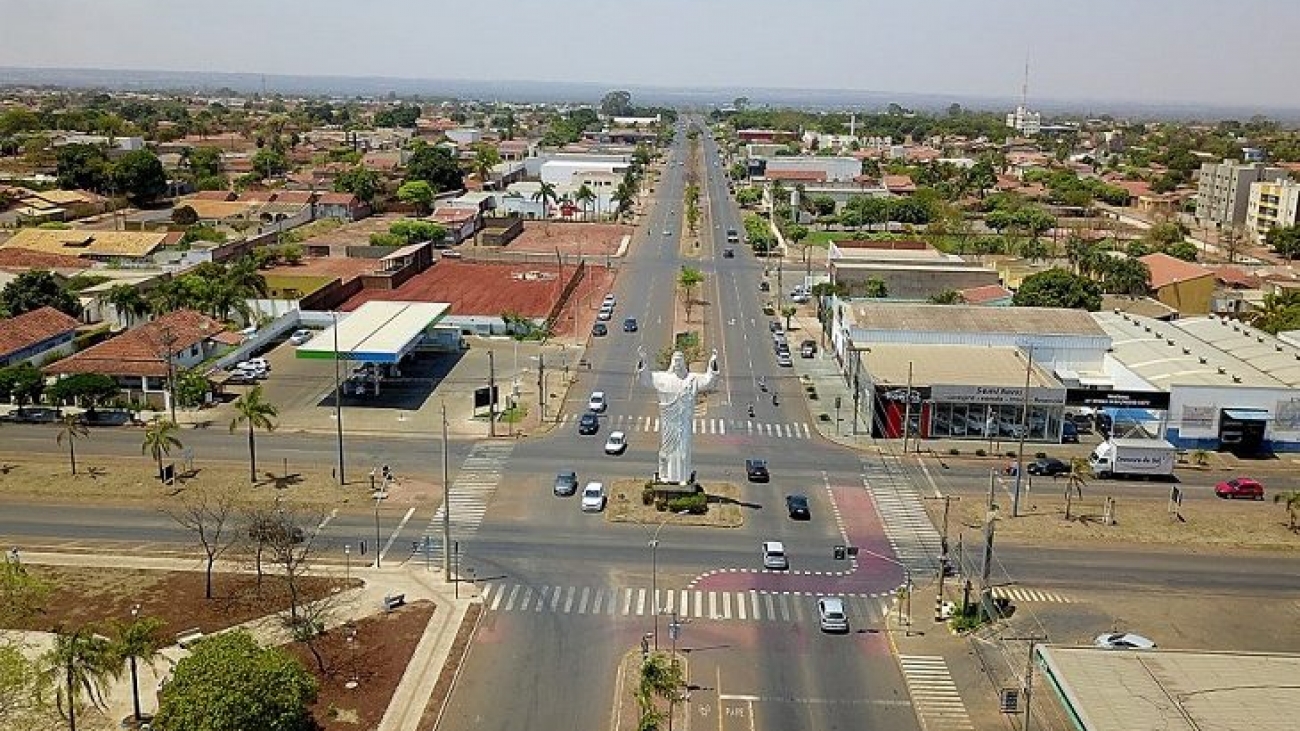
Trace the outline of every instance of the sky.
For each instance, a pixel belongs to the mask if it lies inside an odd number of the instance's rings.
[[[452,3],[445,0],[33,0],[0,0],[0,66],[128,69],[441,79],[596,82],[617,86],[832,89],[959,95],[1008,99],[1019,96],[1027,57],[1030,65],[1029,100],[1167,102],[1270,107],[1300,105],[1300,44],[1292,40],[1300,21],[1298,0],[701,0],[496,0]]]

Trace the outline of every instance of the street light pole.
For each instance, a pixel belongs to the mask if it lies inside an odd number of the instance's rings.
[[[651,593],[653,621],[653,645],[655,650],[659,650],[658,641],[658,632],[659,626],[658,619],[660,611],[657,586],[657,548],[659,544],[659,534],[673,517],[685,514],[689,511],[681,511],[667,515],[659,524],[653,534],[649,544],[652,556],[652,589]]]
[[[340,355],[337,312],[331,311],[333,338],[335,373],[335,411],[337,444],[338,482],[340,486],[346,484],[344,469],[343,421],[342,414],[341,389],[342,383],[340,371]]]
[[[450,550],[451,544],[450,521],[448,447],[448,426],[446,416],[445,400],[441,407],[442,429],[442,459],[443,505],[443,558],[444,580],[451,582],[451,554]]]
[[[134,653],[129,656],[129,660],[132,684],[132,694],[134,719],[138,725],[141,720],[142,716],[138,688],[137,661]],[[136,624],[140,609],[140,604],[134,604],[130,612],[131,616],[132,625]]]
[[[375,499],[375,532],[376,536],[375,545],[375,568],[380,569],[382,551],[380,544],[381,535],[380,530],[380,525],[379,510],[381,499],[377,493]]]

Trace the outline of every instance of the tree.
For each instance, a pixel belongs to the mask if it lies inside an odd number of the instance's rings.
[[[41,729],[46,723],[47,708],[41,696],[41,679],[37,664],[27,659],[18,643],[0,642],[0,728],[13,729]]]
[[[202,406],[211,390],[211,384],[202,371],[196,368],[189,368],[181,370],[175,374],[173,388],[177,405],[182,408],[193,409]]]
[[[46,396],[55,403],[64,403],[68,402],[81,407],[92,413],[102,404],[120,395],[121,389],[117,381],[112,377],[95,373],[82,373],[63,377],[45,389]]]
[[[787,305],[781,308],[781,314],[785,320],[785,327],[787,331],[790,330],[791,322],[790,324],[791,319],[797,312],[797,308],[792,305]]]
[[[966,304],[966,300],[959,290],[948,289],[931,296],[928,300],[929,304],[950,305]]]
[[[190,655],[177,662],[172,678],[162,690],[155,727],[177,731],[244,731],[248,729],[264,729],[268,731],[307,731],[313,727],[308,707],[316,699],[318,683],[294,657],[277,648],[261,648],[247,631],[238,630],[215,635],[196,645]]]
[[[83,309],[76,297],[61,286],[52,273],[45,270],[33,269],[21,273],[0,290],[0,316],[13,317],[48,306],[52,307],[73,317],[80,318]]]
[[[157,463],[159,480],[163,478],[163,469],[162,460],[164,456],[170,455],[172,448],[182,448],[183,444],[176,434],[179,428],[175,422],[156,416],[146,428],[142,444],[142,454],[149,453]]]
[[[634,690],[642,713],[639,729],[657,729],[665,716],[671,716],[674,705],[685,688],[685,678],[680,664],[665,653],[657,652],[646,655],[642,663],[640,680]],[[654,705],[657,698],[669,700],[669,708],[666,714]]]
[[[1275,335],[1280,332],[1300,328],[1300,293],[1288,290],[1280,294],[1272,292],[1265,295],[1261,304],[1245,316],[1245,320],[1255,327]]]
[[[289,167],[289,161],[283,153],[270,147],[264,147],[254,154],[251,160],[252,170],[258,179],[274,178],[288,171]]]
[[[624,90],[614,90],[605,94],[601,101],[600,110],[602,114],[612,117],[619,116],[630,116],[633,111],[631,103],[632,98],[630,93]]]
[[[1102,291],[1111,294],[1118,294],[1134,296],[1144,295],[1148,292],[1150,277],[1150,270],[1146,263],[1134,258],[1117,259],[1111,258],[1107,262],[1103,272]]]
[[[188,165],[195,178],[200,179],[219,176],[222,171],[222,152],[220,148],[209,146],[202,146],[192,149],[188,156]]]
[[[884,299],[888,297],[888,290],[886,282],[882,279],[874,277],[870,277],[863,282],[864,296],[868,298]]]
[[[1268,231],[1265,237],[1265,241],[1275,253],[1289,260],[1293,260],[1300,255],[1300,225],[1274,227]]]
[[[96,634],[92,627],[84,626],[70,633],[60,631],[56,632],[53,647],[41,656],[40,664],[42,677],[47,687],[55,688],[56,705],[60,713],[69,723],[69,731],[76,731],[77,706],[84,700],[96,708],[105,708],[102,690],[107,682],[118,677],[122,669],[121,660],[109,640]]]
[[[1070,459],[1065,488],[1065,520],[1071,520],[1072,497],[1076,494],[1078,498],[1082,499],[1082,489],[1093,476],[1092,468],[1086,457],[1076,457]]]
[[[1195,262],[1200,254],[1195,244],[1187,241],[1180,241],[1166,247],[1164,252],[1169,255],[1187,262]]]
[[[548,216],[550,209],[558,199],[555,184],[544,181],[539,184],[538,189],[532,194],[531,199],[535,201],[540,201],[543,208],[543,217]]]
[[[51,590],[50,585],[38,576],[29,572],[27,566],[21,562],[5,560],[0,562],[0,626],[11,627],[27,622],[41,613],[44,609]]]
[[[139,617],[134,614],[129,623],[114,623],[113,628],[113,644],[117,655],[127,659],[130,671],[133,706],[133,716],[138,726],[142,718],[138,681],[137,663],[142,662],[152,668],[156,660],[161,654],[161,649],[171,643],[163,638],[161,630],[166,625],[161,619],[150,617]]]
[[[1055,268],[1028,276],[1022,282],[1013,299],[1013,305],[1024,307],[1060,307],[1098,311],[1101,306],[1101,291],[1098,284],[1086,278],[1071,273],[1065,269]]]
[[[620,182],[610,199],[616,204],[616,216],[621,217],[630,212],[635,196],[633,189],[624,182]]]
[[[125,194],[132,204],[137,205],[147,204],[165,195],[168,189],[168,181],[166,173],[158,157],[150,150],[142,149],[129,152],[119,158],[112,167],[112,177],[115,188]]]
[[[199,219],[198,214],[192,206],[187,205],[183,205],[174,209],[172,215],[172,222],[177,225],[187,227],[198,223]]]
[[[359,165],[342,172],[335,179],[333,186],[333,191],[351,193],[364,202],[371,203],[382,189],[382,182],[378,173]]]
[[[472,163],[473,168],[482,186],[486,187],[494,167],[501,163],[501,158],[496,148],[489,144],[479,143],[475,148],[475,154]]]
[[[56,443],[62,445],[66,440],[69,452],[71,474],[77,475],[75,448],[75,440],[89,436],[89,432],[82,415],[66,415],[62,418],[60,429],[56,436]]]
[[[213,599],[213,586],[212,575],[215,562],[237,541],[238,535],[232,520],[235,508],[234,495],[228,491],[212,491],[194,487],[185,494],[179,507],[166,511],[175,522],[193,534],[199,542],[206,558],[205,579],[205,600]]]
[[[420,180],[426,182],[437,192],[463,189],[463,177],[459,166],[448,150],[443,147],[432,147],[422,141],[417,141],[412,145],[406,167],[407,181]]]
[[[441,243],[446,237],[446,228],[440,224],[426,221],[407,219],[400,219],[390,225],[388,233],[398,238],[400,242],[399,245],[404,245],[428,242]]]
[[[1300,516],[1300,491],[1296,490],[1275,493],[1273,499],[1274,503],[1283,503],[1288,514],[1288,529],[1292,531],[1296,531],[1298,526],[1298,516]]]
[[[102,302],[111,306],[115,311],[118,321],[124,328],[128,328],[134,321],[146,317],[150,311],[150,306],[148,300],[137,287],[126,284],[118,284],[112,286],[101,298]]]
[[[678,279],[678,285],[683,291],[683,303],[687,320],[688,322],[695,302],[695,288],[704,281],[704,274],[698,269],[682,266]]]
[[[40,370],[30,363],[26,362],[0,369],[0,394],[11,398],[17,406],[20,413],[25,405],[39,398],[44,388],[44,377]]]
[[[1240,225],[1232,225],[1220,230],[1219,247],[1225,254],[1230,264],[1235,262],[1237,257],[1248,242],[1247,234]]]
[[[580,204],[585,214],[588,210],[588,206],[598,198],[595,192],[584,182],[580,186],[574,195],[575,201]]]
[[[246,424],[250,463],[250,482],[257,483],[256,461],[255,430],[260,428],[270,433],[277,427],[274,419],[279,414],[275,406],[263,400],[262,386],[258,384],[234,401],[235,416],[230,425],[232,434],[239,426]]]
[[[431,211],[435,194],[433,188],[424,180],[414,180],[403,184],[397,190],[397,197],[399,201],[415,207],[417,215],[428,215]]]
[[[110,162],[104,149],[98,145],[71,144],[60,147],[57,154],[56,171],[59,187],[69,189],[87,189],[95,191],[106,191],[112,179]]]

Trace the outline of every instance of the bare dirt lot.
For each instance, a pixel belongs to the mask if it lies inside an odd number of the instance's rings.
[[[240,574],[214,574],[214,599],[204,599],[205,576],[199,572],[169,572],[101,567],[64,567],[28,565],[29,572],[50,584],[51,591],[42,612],[20,626],[3,628],[52,632],[57,628],[68,629],[101,622],[128,620],[132,606],[139,605],[141,616],[154,617],[164,621],[164,634],[172,634],[193,628],[209,633],[287,609],[290,603],[283,582],[274,576],[264,577],[260,589],[255,576]],[[301,579],[302,601],[311,602],[345,587],[343,579],[308,577]],[[353,580],[350,586],[360,586],[361,582]]]
[[[612,255],[616,253],[624,236],[635,234],[635,228],[627,225],[596,223],[573,223],[530,221],[525,223],[524,232],[506,247],[511,251],[539,252],[553,255],[558,248],[561,254]]]
[[[320,684],[317,700],[311,707],[312,715],[323,731],[341,731],[347,729],[373,729],[378,727],[425,628],[436,610],[433,602],[419,601],[387,613],[370,616],[354,623],[355,639],[349,642],[349,628],[341,627],[328,631],[315,644],[321,658],[320,663],[305,644],[295,643],[283,647],[315,675]],[[346,687],[351,680],[356,682],[355,688]]]

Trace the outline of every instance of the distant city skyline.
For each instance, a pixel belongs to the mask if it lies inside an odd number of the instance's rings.
[[[338,0],[263,2],[228,0],[219,7],[145,0],[7,0],[0,46],[0,66],[121,69],[484,81],[588,82],[610,86],[761,88],[852,90],[1015,100],[1019,95],[1026,58],[1030,62],[1029,100],[1104,101],[1271,108],[1300,106],[1300,81],[1290,70],[1300,65],[1300,46],[1287,37],[1300,23],[1300,4],[1283,0],[1096,0],[1069,4],[1056,0],[1029,3],[1000,0],[936,1],[903,6],[871,0],[809,0],[796,6],[774,0],[584,0],[562,4],[500,0],[482,9],[384,0],[368,4]]]

